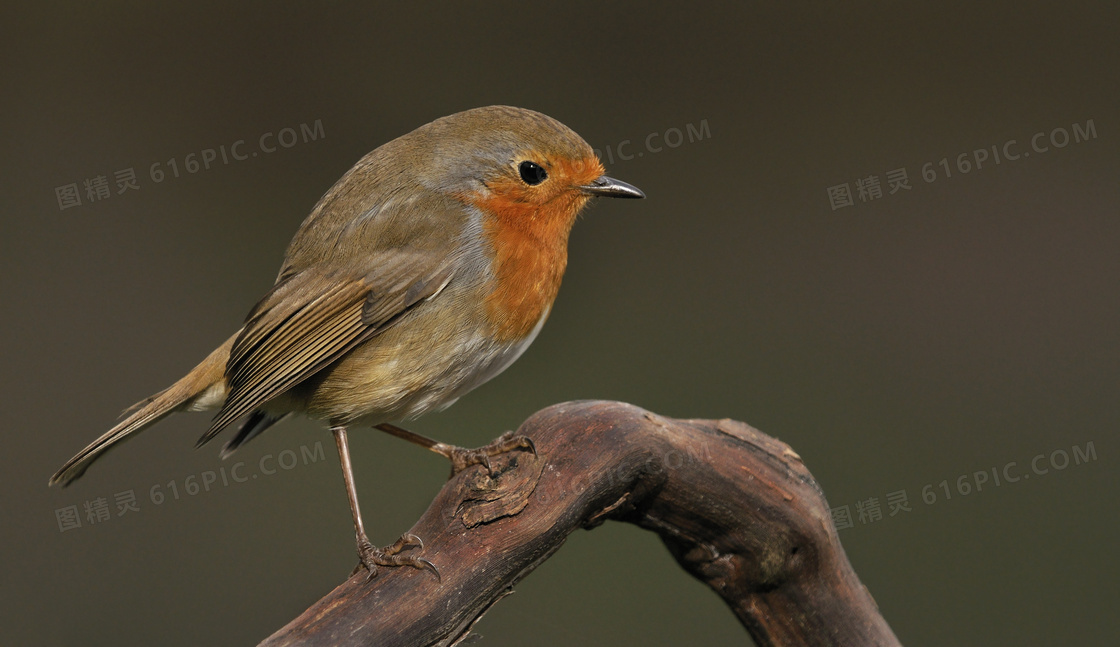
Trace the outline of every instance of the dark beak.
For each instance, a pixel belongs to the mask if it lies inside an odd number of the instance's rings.
[[[584,192],[591,195],[607,197],[637,199],[644,198],[645,194],[637,188],[627,183],[609,177],[604,175],[590,183],[579,188]]]

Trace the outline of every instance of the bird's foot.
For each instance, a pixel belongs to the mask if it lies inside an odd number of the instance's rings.
[[[532,440],[527,436],[516,434],[512,431],[507,431],[494,441],[482,447],[473,449],[451,446],[446,446],[446,451],[441,453],[451,461],[452,466],[451,477],[473,465],[483,465],[492,477],[494,472],[489,459],[512,451],[521,450],[528,451],[537,456],[536,448]]]
[[[406,533],[391,545],[381,548],[375,546],[363,535],[358,537],[357,548],[360,563],[354,570],[352,575],[364,567],[368,572],[367,581],[375,577],[379,566],[392,567],[409,566],[415,568],[429,571],[440,581],[440,574],[434,565],[426,558],[410,555],[400,555],[402,551],[412,548],[423,550],[424,545],[420,538],[410,533]]]

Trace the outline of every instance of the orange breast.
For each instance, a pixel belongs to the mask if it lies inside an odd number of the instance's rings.
[[[517,341],[529,335],[556,297],[567,262],[567,240],[570,224],[565,229],[561,218],[548,216],[557,214],[540,214],[536,217],[521,205],[498,198],[479,206],[490,216],[484,224],[484,233],[493,248],[492,270],[495,277],[495,284],[486,301],[487,315],[501,341]],[[521,226],[526,218],[535,220],[530,227]]]
[[[529,335],[553,302],[558,292],[567,261],[567,241],[572,224],[587,198],[575,192],[565,192],[542,205],[520,199],[521,187],[511,182],[509,186],[492,186],[489,196],[477,196],[472,201],[484,214],[484,234],[493,251],[492,268],[495,279],[494,286],[486,300],[486,312],[499,340],[509,342],[519,341]]]
[[[604,171],[598,160],[593,157],[575,162],[564,160],[551,163],[550,174],[553,181],[547,191],[527,186],[512,176],[491,182],[486,193],[473,195],[468,198],[484,215],[483,233],[493,250],[492,265],[496,283],[486,299],[486,312],[499,341],[516,342],[529,335],[555,300],[567,262],[567,243],[572,224],[590,197],[575,188],[598,177]]]

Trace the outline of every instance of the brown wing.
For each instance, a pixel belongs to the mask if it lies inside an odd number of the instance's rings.
[[[426,252],[398,248],[378,255],[377,269],[363,276],[360,270],[327,274],[310,269],[285,278],[254,308],[232,348],[226,369],[227,399],[208,430],[197,445],[204,444],[237,418],[252,411],[311,376],[358,345],[384,330],[415,305],[439,292],[450,281],[453,269],[445,259]]]

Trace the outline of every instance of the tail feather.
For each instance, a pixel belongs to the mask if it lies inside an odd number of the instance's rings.
[[[225,396],[225,369],[233,342],[237,338],[235,334],[180,380],[170,387],[134,405],[125,411],[127,417],[68,461],[51,477],[49,484],[61,483],[63,488],[81,476],[92,463],[118,444],[175,412],[187,409],[200,410],[220,405]]]
[[[225,444],[219,456],[224,460],[231,455],[241,446],[275,424],[289,417],[292,413],[275,415],[257,409],[244,422],[235,436]]]

